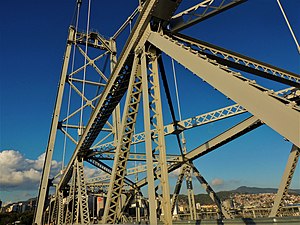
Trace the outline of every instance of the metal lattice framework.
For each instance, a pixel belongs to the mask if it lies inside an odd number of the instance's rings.
[[[193,175],[219,208],[219,217],[229,219],[233,217],[214,191],[193,163],[193,161],[222,146],[263,125],[269,126],[293,144],[287,164],[270,216],[276,217],[280,212],[298,161],[300,149],[300,79],[299,75],[179,33],[183,30],[246,1],[243,0],[205,0],[175,15],[182,0],[141,0],[139,6],[112,38],[107,40],[97,32],[80,32],[74,26],[70,27],[50,132],[35,217],[35,224],[91,224],[91,217],[88,202],[91,187],[96,188],[105,196],[105,205],[101,223],[106,224],[129,222],[125,212],[133,201],[137,210],[136,221],[141,221],[140,209],[142,205],[147,208],[144,219],[155,225],[160,220],[165,224],[172,224],[172,215],[185,177],[187,187],[191,220],[197,220],[192,179]],[[166,54],[197,76],[237,103],[189,118],[177,120],[175,117],[162,60]],[[238,115],[244,113],[252,114],[249,117],[195,148],[191,150],[186,148],[184,132],[191,129]],[[73,143],[74,148],[68,162],[55,188],[55,193],[47,204],[51,162],[58,129]],[[290,86],[287,88],[276,92],[260,85],[244,76],[242,71]],[[69,97],[68,113],[66,117],[61,116],[61,109],[64,105],[66,85],[82,100],[82,105],[73,107]],[[120,55],[116,51],[116,38],[132,20],[135,24]],[[164,139],[169,135],[176,135],[180,154],[169,154],[169,147]],[[163,89],[164,89],[174,122],[168,124],[164,123]],[[103,172],[99,175],[87,180],[84,174],[84,161]],[[170,195],[169,174],[176,169],[180,170],[173,196]],[[76,52],[85,59],[83,65],[78,65],[74,57]],[[80,74],[90,72],[91,67],[96,77],[79,78]],[[138,153],[133,151],[137,144],[142,145],[143,151]],[[110,61],[110,71],[104,71],[105,63],[105,59]],[[147,184],[147,200],[143,196],[141,190]],[[84,113],[86,119],[78,123],[78,114]],[[89,56],[87,49],[97,50],[97,55]],[[133,180],[133,174],[144,174],[144,177]],[[144,163],[130,168],[130,161]],[[79,7],[82,1],[77,1]],[[140,114],[143,119],[137,119]],[[72,66],[69,62],[72,57]]]

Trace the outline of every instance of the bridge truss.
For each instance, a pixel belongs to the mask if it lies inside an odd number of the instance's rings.
[[[75,223],[90,224],[92,216],[88,206],[88,195],[97,195],[105,196],[105,205],[101,223],[110,224],[128,222],[126,211],[131,203],[135,202],[137,215],[135,220],[140,221],[140,208],[143,204],[147,209],[145,216],[151,225],[161,221],[165,224],[172,224],[172,216],[183,181],[186,180],[191,220],[197,220],[192,179],[194,175],[218,207],[220,218],[229,219],[233,217],[195,165],[193,161],[248,133],[263,125],[269,126],[293,144],[286,167],[270,216],[275,217],[279,213],[293,176],[299,156],[300,138],[300,76],[296,74],[182,34],[180,31],[238,5],[245,2],[244,0],[205,0],[190,8],[175,14],[182,0],[149,0],[140,2],[139,6],[112,38],[106,39],[95,31],[81,32],[74,26],[70,27],[46,153],[46,157],[40,186],[35,220],[35,224],[71,224]],[[176,118],[163,58],[169,56],[201,79],[234,101],[236,104],[184,119]],[[248,113],[249,117],[191,150],[187,149],[184,131],[238,115]],[[73,143],[74,151],[55,186],[55,194],[48,201],[49,187],[54,181],[50,177],[51,162],[58,130]],[[242,73],[247,73],[287,85],[286,89],[274,91],[260,85],[254,80],[247,79]],[[121,53],[117,54],[115,38],[131,22],[136,22]],[[67,117],[62,116],[61,109],[67,99],[64,94],[68,88],[76,94],[82,104],[76,106],[69,102]],[[87,163],[102,171],[100,176],[86,179],[84,169]],[[169,173],[180,170],[174,193],[170,196]],[[166,96],[167,108],[171,113],[172,123],[165,125],[162,95]],[[170,135],[174,136],[179,154],[170,154],[170,147],[165,138]],[[74,55],[76,51],[84,60],[84,64],[74,69]],[[145,174],[144,178],[133,179],[133,174]],[[133,151],[138,144],[142,145],[143,152]],[[143,196],[142,189],[146,185],[148,200]],[[132,168],[130,162],[137,162],[140,164]],[[83,79],[78,77],[80,73],[85,75]],[[79,7],[82,1],[77,1]],[[105,69],[109,62],[109,69]]]

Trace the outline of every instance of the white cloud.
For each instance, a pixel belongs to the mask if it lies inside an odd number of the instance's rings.
[[[211,184],[214,186],[222,186],[224,184],[224,180],[223,180],[219,178],[216,178],[212,180]]]
[[[1,189],[9,189],[13,188],[18,189],[37,189],[40,179],[43,167],[44,160],[45,158],[45,154],[40,155],[36,160],[28,159],[22,154],[18,151],[12,150],[5,150],[0,152],[0,185]],[[54,175],[59,172],[60,166],[61,168],[61,163],[53,160],[51,164],[52,166],[51,175]]]
[[[177,169],[173,171],[170,173],[169,174],[170,177],[178,177],[179,176],[181,172],[181,168],[177,168]]]
[[[92,168],[85,166],[84,169],[84,173],[85,177],[90,178],[95,176],[96,174],[97,176],[102,174],[99,173],[99,170],[97,169]]]

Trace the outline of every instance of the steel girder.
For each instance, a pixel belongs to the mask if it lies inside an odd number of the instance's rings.
[[[209,112],[192,117],[177,122],[182,131],[200,126],[217,121],[247,112],[242,106],[238,104],[233,105],[222,108]],[[92,147],[93,151],[89,156],[92,156],[101,154],[100,159],[109,159],[111,154],[115,154],[109,151],[115,150],[114,142],[107,142],[102,144],[98,143]],[[146,133],[143,132],[133,135],[132,144],[136,144],[139,143],[144,142],[145,138],[145,134]],[[165,135],[169,135],[174,133],[175,131],[173,124],[169,124],[164,127],[164,131]],[[145,160],[145,156],[142,154],[138,154],[130,153],[130,156],[129,160]],[[294,88],[288,88],[276,92],[277,95],[284,96],[289,92],[293,91]],[[297,96],[296,92],[295,94],[290,94],[284,98],[288,100],[294,101],[295,98],[298,98],[299,94]],[[157,135],[156,130],[151,130],[153,135]],[[176,159],[170,155],[170,160]]]
[[[247,112],[243,107],[237,104],[236,104],[216,110],[202,114],[180,121],[178,121],[178,126],[181,130],[181,131],[193,128],[204,125],[210,123],[237,115]],[[114,143],[112,142],[108,142],[100,145],[96,145],[92,148],[95,148],[94,152],[90,154],[92,155],[99,154],[103,152],[105,155],[105,152],[111,150],[115,149]],[[145,141],[145,132],[142,132],[137,134],[133,135],[132,144],[135,144],[140,143]],[[167,135],[173,134],[176,131],[173,124],[169,124],[165,126],[164,127],[164,134]],[[151,130],[151,131],[156,138],[157,135],[157,131],[155,130]]]
[[[125,105],[124,110],[121,128],[121,132],[118,139],[117,146],[115,153],[113,168],[110,181],[110,185],[108,191],[104,214],[103,217],[103,223],[116,223],[120,219],[118,215],[120,210],[120,201],[124,182],[124,178],[127,172],[126,168],[130,149],[132,136],[134,132],[136,119],[140,102],[142,90],[141,86],[142,84],[140,72],[139,60],[136,56],[133,63],[133,67],[129,84],[128,92]]]
[[[58,189],[56,191],[56,195],[61,201],[61,207],[59,207],[59,219],[58,217],[59,223],[57,224],[72,224],[77,223],[86,224],[90,224],[90,217],[88,207],[88,197],[86,189],[86,185],[83,168],[83,158],[75,160],[72,179],[70,183],[70,187],[68,192],[68,196],[65,199],[67,203],[63,204],[63,192]]]
[[[203,79],[211,85],[230,98],[247,109],[251,113],[256,116],[273,129],[297,146],[300,147],[300,132],[299,125],[300,117],[299,108],[291,102],[281,98],[273,92],[258,85],[254,82],[241,76],[241,74],[230,70],[226,66],[221,65],[196,51],[178,42],[173,40],[169,36],[153,32],[152,32],[149,37],[148,41],[155,46],[182,64],[196,75]],[[278,113],[273,114],[274,111]]]
[[[296,74],[260,61],[226,49],[219,47],[203,41],[198,40],[182,34],[175,34],[171,36],[176,40],[183,42],[187,45],[196,50],[204,54],[211,59],[215,60],[219,63],[223,65],[253,74],[259,76],[272,80],[286,84],[291,86],[300,87],[300,75]]]
[[[188,166],[186,171],[185,172],[186,181],[187,191],[189,206],[190,213],[191,219],[192,220],[197,220],[196,207],[194,195],[193,185],[192,181],[192,177],[193,169],[189,166]]]
[[[102,153],[98,152],[94,152],[93,157],[95,157],[99,159],[100,160],[114,160],[114,156],[115,152],[113,151],[111,152],[106,152]],[[128,161],[138,161],[145,162],[146,160],[146,154],[144,153],[136,153],[130,152],[128,157]],[[165,157],[167,157],[167,162],[176,162],[181,161],[183,160],[181,155],[173,155],[169,154]],[[159,156],[156,154],[155,153],[154,163],[158,161],[157,160],[156,158]]]
[[[56,198],[57,196],[58,202],[58,213],[57,224],[60,225],[64,224],[64,211],[63,196],[63,192],[58,192]]]
[[[71,176],[72,171],[74,172],[73,166],[77,165],[76,158],[81,155],[85,156],[101,130],[104,131],[104,123],[106,123],[109,115],[116,106],[125,92],[129,81],[133,57],[130,55],[140,41],[144,42],[148,39],[147,35],[143,35],[152,15],[159,17],[157,18],[165,19],[169,18],[177,7],[180,1],[158,1],[150,0],[145,3],[141,16],[138,19],[135,27],[122,53],[119,61],[105,90],[103,95],[99,99],[99,104],[95,107],[94,113],[85,129],[81,139],[78,143],[73,140],[73,142],[77,144],[75,151],[64,175],[59,185],[58,191],[59,190],[66,186]],[[273,102],[266,106],[275,106],[273,107],[287,116],[292,116],[292,118],[284,121],[289,127],[291,120],[298,118],[293,112],[300,112],[297,106],[291,102],[286,100],[264,88],[260,87],[252,82],[231,71],[227,68],[210,59],[207,59],[204,54],[198,57],[198,53],[192,49],[188,49],[183,45],[184,50],[190,51],[193,53],[183,54],[189,58],[195,58],[191,56],[197,54],[197,58],[202,58],[202,64],[207,66],[205,69],[209,70],[217,68],[219,69],[214,70],[221,74],[225,71],[228,77],[235,77],[226,79],[225,76],[217,75],[220,80],[226,80],[233,81],[240,80],[246,83],[246,90],[260,97],[263,96],[260,92],[266,92],[267,97],[262,97],[263,100],[259,103],[263,103]],[[152,108],[146,113],[149,117],[145,118],[145,123],[146,125],[146,120],[150,118],[150,114],[153,113],[157,116],[158,120],[154,124],[160,129],[157,129],[157,137],[151,136],[151,130],[147,130],[145,134],[148,138],[146,138],[146,144],[148,148],[147,155],[148,153],[147,162],[153,162],[153,157],[156,158],[153,154],[150,154],[151,144],[153,144],[149,141],[152,137],[158,145],[159,155],[159,165],[155,172],[156,172],[155,177],[162,180],[163,189],[167,190],[165,183],[167,180],[167,172],[179,167],[183,162],[172,163],[171,165],[167,166],[163,138],[165,134],[163,125],[161,112],[156,112],[162,110],[152,110]],[[201,148],[193,151],[186,155],[191,159],[185,158],[188,160],[194,159],[224,144],[257,127],[263,123],[254,118],[255,121],[250,124],[249,123],[247,128],[241,128],[251,120],[251,117],[248,122],[247,119],[240,128],[234,127],[222,134],[220,139],[219,136],[205,143],[206,149]],[[294,143],[295,139],[293,135],[289,133],[286,134],[284,129],[279,128],[283,123],[277,124],[274,118],[270,118],[265,115],[265,105],[261,111],[251,104],[247,104],[242,100],[239,99],[236,93],[226,90],[226,88],[221,85],[218,89],[222,92],[226,94],[234,100],[241,103],[246,109],[250,108],[252,113],[257,116],[272,127],[277,131],[292,141],[294,144],[299,146],[299,143]],[[153,84],[153,96],[158,96],[158,100],[154,97],[153,100],[145,103],[154,103],[154,105],[158,105],[158,108],[161,108],[160,103],[159,89]],[[149,39],[152,43],[158,40],[157,46],[161,45],[162,40],[160,40],[152,33]],[[181,57],[174,53],[166,45],[162,50],[170,53],[175,59]],[[221,4],[220,8],[211,14],[213,15],[229,7]],[[163,15],[164,11],[162,6],[168,5],[173,8]],[[167,205],[168,199],[163,203],[164,211],[167,212],[171,211]],[[291,110],[285,110],[279,103],[288,104]],[[122,171],[121,180],[125,179],[126,164]],[[71,78],[69,82],[84,82],[77,79]],[[235,88],[242,82],[232,82],[234,83],[231,87]],[[174,49],[180,54],[184,52],[184,51],[179,50],[178,45]],[[152,178],[150,175],[151,182],[153,183],[152,187],[154,187],[154,178],[152,170]],[[96,65],[86,56],[89,62],[92,66]],[[192,64],[187,67],[192,70],[195,69]],[[169,196],[167,192],[163,190],[163,196]],[[214,87],[216,81],[212,78],[211,82]],[[125,165],[128,160],[128,153],[124,161]],[[210,141],[214,144],[211,146],[206,146]],[[88,39],[84,34],[82,38],[84,44],[84,39]],[[253,91],[249,86],[256,88],[255,90],[260,90],[258,91]],[[151,99],[151,91],[150,95],[143,99]],[[147,62],[143,61],[144,68],[146,68]],[[167,214],[166,217],[166,222],[170,222]],[[115,163],[113,167],[121,165],[119,163]],[[147,73],[144,69],[144,80]],[[94,46],[98,46],[98,42],[95,41]],[[92,85],[98,85],[92,82],[88,83]],[[83,95],[79,90],[77,90],[78,94]],[[150,76],[158,73],[156,72],[150,74]],[[115,129],[115,134],[120,129]],[[158,84],[158,80],[152,83]],[[127,142],[131,145],[131,139]],[[236,3],[241,1],[231,1]],[[114,177],[117,172],[113,172]],[[111,188],[113,191],[118,189]],[[188,63],[185,60],[183,64]],[[85,213],[82,210],[81,215]],[[147,53],[144,58],[148,57]],[[182,62],[182,58],[178,61]],[[158,71],[156,67],[154,71]],[[94,101],[98,101],[97,97]],[[85,102],[89,102],[86,98]],[[82,191],[79,187],[78,191]],[[115,142],[114,146],[118,145]],[[78,168],[74,171],[79,171]],[[144,41],[140,39],[145,38]],[[83,223],[89,223],[88,221]],[[244,101],[249,101],[248,99]]]
[[[157,52],[153,49],[148,52],[144,52],[141,59],[142,71],[144,114],[144,122],[145,134],[147,165],[153,165],[153,159],[155,153],[158,153],[157,161],[158,161],[157,167],[161,173],[158,179],[159,179],[162,193],[162,202],[161,202],[163,214],[161,218],[165,224],[172,224],[172,218],[170,204],[170,196],[169,187],[165,145],[162,109],[160,93],[160,89],[158,73]],[[157,224],[156,209],[156,195],[154,185],[154,177],[153,170],[149,169],[147,171],[148,183],[149,181],[148,191],[150,210],[150,224]],[[157,137],[151,135],[151,127],[157,130]]]
[[[217,0],[213,1],[209,0],[204,0],[194,6],[175,15],[171,18],[170,23],[170,29],[172,33],[175,33],[192,26],[195,24],[214,16],[222,12],[240,4],[246,1],[247,0]]]
[[[96,66],[95,62],[101,59],[108,54],[115,55],[114,41],[112,40],[107,41],[97,33],[92,33],[86,34],[76,31],[72,25],[69,29],[69,33],[62,69],[57,95],[50,133],[48,142],[48,146],[46,150],[46,156],[41,183],[40,193],[39,194],[37,208],[34,219],[37,224],[42,224],[41,217],[43,211],[45,200],[44,196],[47,190],[46,186],[48,182],[49,172],[57,130],[61,130],[75,145],[77,142],[70,131],[73,129],[81,130],[86,128],[83,126],[75,125],[70,123],[69,120],[76,115],[77,115],[86,108],[89,107],[93,110],[95,108],[94,103],[100,98],[100,93],[91,99],[88,99],[83,92],[78,89],[76,83],[91,87],[92,86],[105,86],[105,83],[101,83],[101,81],[97,82],[75,78],[78,73],[85,70],[89,66],[93,67],[96,72],[101,78],[106,83],[107,79],[102,71]],[[72,88],[78,96],[84,100],[84,104],[65,118],[61,119],[60,116],[60,111],[62,106],[63,96],[66,84],[70,85],[69,94]],[[72,72],[68,73],[69,61],[72,48],[73,46],[73,54],[77,50],[87,59],[87,63]],[[102,51],[102,54],[93,59],[90,58],[80,47],[86,40],[88,46]],[[104,131],[112,132],[112,129],[103,128]]]
[[[144,172],[146,172],[148,168],[149,167],[145,164],[146,165],[140,165],[135,167],[127,168],[126,175],[127,176],[136,174]],[[102,182],[108,180],[110,180],[111,176],[111,174],[107,173],[94,177],[90,178],[88,181],[88,183]],[[157,165],[157,163],[153,163],[153,166],[156,167]]]
[[[168,171],[169,173],[175,170],[185,163],[185,161],[192,161],[220,147],[253,130],[257,128],[263,124],[260,120],[253,116],[251,116],[234,126],[217,136],[202,144],[196,148],[192,150],[185,155],[185,160],[182,162],[172,163],[168,165]],[[137,188],[140,188],[147,184],[147,178],[145,178],[136,183]],[[160,171],[159,171],[155,168],[155,172],[156,178],[160,175]]]
[[[68,39],[66,48],[61,76],[59,84],[54,111],[52,119],[51,127],[47,146],[44,165],[42,175],[39,191],[37,203],[37,208],[35,214],[34,223],[41,225],[42,223],[42,218],[44,210],[45,205],[45,201],[47,197],[48,185],[48,181],[50,174],[51,163],[52,159],[55,142],[60,113],[63,95],[67,72],[70,56],[72,43],[74,40],[74,29],[70,28],[69,31]]]
[[[208,141],[191,151],[185,155],[185,161],[181,162],[173,163],[168,164],[168,173],[169,173],[177,169],[181,166],[184,166],[185,162],[189,162],[194,160],[214,150],[215,150],[233,140],[253,130],[262,125],[261,121],[256,118],[252,116],[233,127],[229,129],[223,133]],[[230,218],[230,216],[225,208],[220,204],[218,206],[222,215],[226,218]],[[145,178],[136,183],[136,187],[140,188],[148,183],[148,178]],[[217,202],[217,195],[213,194],[212,189],[208,189],[210,190],[210,196],[214,202]],[[179,193],[180,190],[180,186],[183,182],[179,180],[175,190],[174,194]],[[156,180],[160,175],[160,170],[154,167],[155,175]],[[193,167],[192,168],[196,176],[199,175],[195,171]],[[205,185],[204,178],[200,181]],[[176,201],[176,195],[173,201]]]
[[[91,157],[84,159],[92,165],[96,167],[109,174],[112,174],[112,168],[111,168],[102,162],[98,159],[96,158]],[[134,182],[129,179],[126,176],[125,179],[125,183],[134,188],[135,187]]]
[[[169,15],[164,19],[169,19],[178,6],[181,1],[177,0],[176,2],[169,0],[162,1],[158,0],[150,0],[145,3],[133,29],[121,53],[118,61],[115,66],[110,78],[88,123],[77,145],[66,169],[58,186],[58,188],[64,187],[70,179],[72,172],[72,165],[78,154],[88,154],[90,148],[93,143],[106,122],[126,91],[127,89],[130,76],[133,58],[132,51],[134,51],[140,42],[144,43],[146,40],[145,31],[149,25],[149,22],[153,15],[160,16],[164,16]],[[166,2],[169,7],[162,14],[162,7]]]

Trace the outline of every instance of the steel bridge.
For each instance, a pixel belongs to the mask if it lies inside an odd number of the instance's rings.
[[[281,215],[285,196],[291,183],[300,153],[300,76],[296,74],[243,55],[182,34],[181,31],[239,5],[248,3],[244,0],[203,0],[191,7],[178,13],[181,0],[147,0],[139,2],[138,6],[114,35],[109,39],[87,27],[87,32],[80,32],[76,23],[70,26],[66,46],[49,137],[34,222],[36,224],[90,224],[95,222],[88,205],[88,196],[102,196],[105,200],[103,215],[97,218],[97,223],[107,224],[128,223],[127,210],[134,201],[136,209],[136,222],[141,222],[141,205],[145,208],[144,220],[153,225],[160,223],[173,224],[172,215],[177,202],[183,181],[186,180],[190,217],[191,222],[199,219],[196,212],[192,176],[194,176],[217,206],[219,219],[231,219],[235,217],[222,202],[195,165],[193,161],[250,132],[263,125],[268,126],[277,132],[292,144],[289,156],[273,207],[268,216],[274,218]],[[167,77],[167,70],[163,61],[167,55],[193,74],[232,100],[235,104],[183,119],[175,113],[175,103],[172,98]],[[239,115],[246,114],[250,116],[216,136],[192,149],[187,149],[184,135],[187,130]],[[62,132],[74,148],[66,166],[60,175],[55,178],[50,177],[51,163],[56,141],[57,131]],[[246,78],[245,73],[287,85],[286,89],[274,91],[258,84],[255,79]],[[130,25],[130,34],[121,52],[117,52],[116,39]],[[176,169],[180,170],[174,193],[170,194],[169,174]],[[99,176],[86,179],[84,168],[89,164],[102,171]],[[174,145],[166,144],[166,136],[173,136],[178,154],[174,154]],[[168,124],[164,123],[165,110],[170,113],[172,122]],[[75,53],[85,60],[81,66],[76,63]],[[82,0],[77,0],[77,20],[82,4]],[[67,116],[62,116],[61,109],[67,105],[68,110]],[[55,192],[50,197],[49,190],[54,182]],[[143,151],[135,152],[137,144],[142,145]],[[74,93],[77,97],[66,97],[67,92]],[[146,186],[147,198],[143,196],[142,188]],[[146,174],[142,178],[135,174]],[[133,168],[131,162],[138,162]],[[104,69],[108,63],[110,69]],[[81,102],[78,107],[74,102]],[[78,75],[83,74],[83,78]]]

